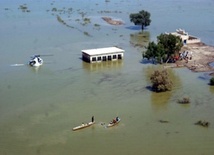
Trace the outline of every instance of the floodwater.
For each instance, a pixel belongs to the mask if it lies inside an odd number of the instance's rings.
[[[0,5],[0,40],[1,44],[0,49],[0,155],[57,155],[61,154],[92,155],[100,154],[149,155],[181,155],[214,155],[214,112],[214,88],[208,85],[210,77],[208,73],[193,73],[187,69],[183,68],[169,70],[174,84],[173,90],[165,93],[153,93],[147,88],[150,86],[149,75],[156,67],[148,63],[142,63],[142,47],[137,45],[144,45],[152,40],[156,41],[156,36],[161,33],[174,31],[178,28],[183,28],[191,34],[200,37],[203,42],[210,45],[214,45],[213,39],[214,35],[213,27],[214,1],[210,0],[202,1],[198,0],[180,1],[165,0],[160,3],[153,0],[112,0],[108,1],[92,0],[85,1],[81,0],[62,0],[58,1],[38,0],[1,0]],[[82,62],[81,57],[81,50],[85,49],[105,47],[118,46],[125,50],[125,57],[122,61],[93,64]],[[139,35],[140,27],[134,26],[129,20],[129,14],[137,12],[143,9],[150,12],[152,21],[150,26],[146,29],[144,33]],[[27,65],[29,58],[35,54],[41,54],[45,64],[39,68],[32,68]],[[108,16],[125,21],[123,26],[111,26],[101,20],[101,16]],[[89,122],[94,115],[96,123],[93,127],[73,132],[72,128],[84,122]],[[115,127],[107,128],[102,124],[107,124],[112,118],[118,116],[123,120]],[[209,128],[193,125],[199,120],[205,120],[210,122]],[[191,103],[187,105],[178,104],[177,100],[184,97],[190,97]],[[168,121],[168,123],[162,123],[158,120]]]

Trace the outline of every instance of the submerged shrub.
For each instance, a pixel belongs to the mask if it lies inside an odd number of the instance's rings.
[[[167,70],[155,70],[153,74],[152,74],[150,78],[152,85],[152,90],[156,92],[161,92],[168,91],[172,89],[172,83],[170,79],[169,80],[169,76]]]
[[[178,103],[182,104],[186,104],[190,103],[190,98],[186,97],[183,97],[183,99],[179,99],[178,102]]]
[[[210,85],[214,85],[214,78],[213,76],[210,80]]]

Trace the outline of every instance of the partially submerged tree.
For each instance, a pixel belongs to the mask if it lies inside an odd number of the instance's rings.
[[[130,21],[134,23],[136,25],[141,25],[141,27],[143,31],[144,27],[149,26],[151,22],[150,15],[150,13],[144,10],[143,10],[138,13],[134,13],[130,14]]]
[[[183,45],[182,39],[178,36],[177,36],[170,34],[162,34],[157,37],[158,44],[163,46],[166,56],[167,54],[167,59],[168,59],[173,55],[177,53],[179,50],[180,52],[180,50]]]
[[[151,76],[150,78],[152,85],[152,90],[156,92],[161,92],[168,91],[172,89],[172,83],[170,79],[169,80],[169,76],[167,70],[155,70]]]
[[[153,42],[150,42],[148,45],[147,49],[143,54],[143,58],[152,59],[153,63],[156,61],[159,63],[167,62],[168,60],[178,53],[183,45],[181,38],[177,36],[175,36],[171,34],[162,34],[158,36],[157,37],[157,44]]]
[[[148,50],[144,53],[143,54],[143,58],[147,58],[149,60],[151,59],[154,64],[156,60],[158,63],[162,63],[163,61],[164,56],[165,54],[164,49],[162,45],[157,45],[157,44],[153,42],[149,42],[147,49]]]

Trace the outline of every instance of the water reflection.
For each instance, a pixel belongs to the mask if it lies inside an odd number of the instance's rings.
[[[145,48],[148,44],[150,40],[150,32],[148,31],[143,31],[139,32],[130,34],[130,43],[132,46],[145,49]]]
[[[214,86],[210,86],[210,91],[213,95],[214,93]]]
[[[168,68],[167,70],[169,77],[173,84],[172,89],[171,91],[163,92],[158,93],[154,92],[151,93],[151,103],[154,110],[158,110],[167,108],[167,106],[170,100],[174,97],[173,95],[176,94],[176,90],[181,87],[182,87],[182,85],[180,77],[176,74],[175,70]],[[151,88],[151,83],[150,78],[152,73],[156,70],[162,70],[164,69],[162,65],[152,65],[150,66],[149,66],[145,69],[144,70],[146,77],[148,85],[147,88]],[[175,101],[176,100],[180,99],[180,96],[178,95],[179,96],[175,96]],[[148,90],[152,91],[151,89]]]
[[[159,93],[152,92],[154,93],[151,93],[151,102],[153,110],[158,111],[158,110],[167,109],[168,104],[170,99],[172,95],[173,94],[169,91],[165,92]]]
[[[37,66],[33,67],[29,66],[29,67],[34,73],[38,73],[38,72],[41,68],[41,66]]]
[[[94,71],[107,69],[111,68],[112,69],[117,69],[122,67],[123,65],[123,60],[118,60],[114,61],[108,61],[104,62],[88,63],[83,61],[82,64],[83,68],[88,71]]]

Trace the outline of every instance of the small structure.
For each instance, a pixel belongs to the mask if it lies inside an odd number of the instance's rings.
[[[201,42],[200,38],[198,38],[194,36],[190,35],[186,32],[184,31],[186,30],[180,29],[176,29],[176,32],[169,33],[176,36],[179,36],[182,40],[184,44],[198,43]]]
[[[123,59],[124,54],[124,50],[121,49],[116,47],[109,47],[105,48],[98,48],[94,49],[82,50],[82,59],[87,62],[92,63],[97,62],[108,61],[112,61],[120,59]]]
[[[42,65],[43,63],[43,59],[39,56],[41,55],[35,55],[32,57],[31,58],[28,63],[30,66],[34,67],[38,67]]]

